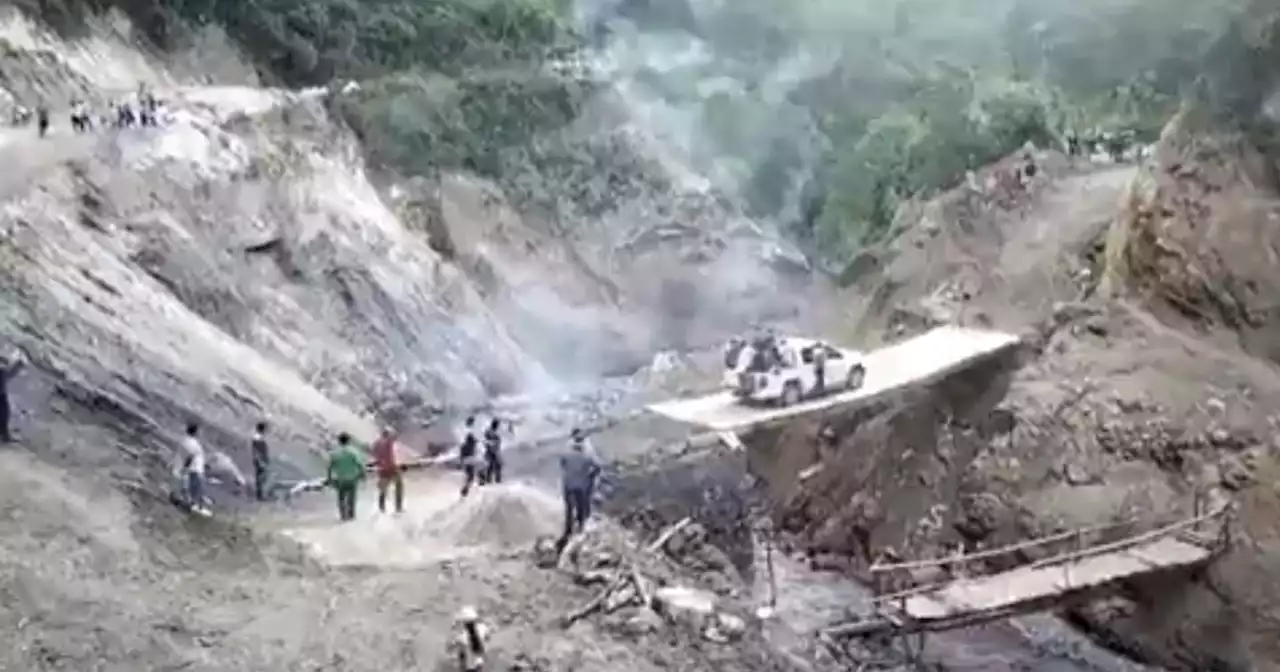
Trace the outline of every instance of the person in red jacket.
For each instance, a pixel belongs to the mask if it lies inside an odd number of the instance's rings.
[[[375,471],[377,475],[378,502],[379,510],[385,513],[388,488],[394,488],[395,507],[397,513],[403,513],[404,493],[404,487],[401,467],[398,462],[395,451],[396,435],[392,427],[385,427],[379,437],[374,443],[372,449]]]

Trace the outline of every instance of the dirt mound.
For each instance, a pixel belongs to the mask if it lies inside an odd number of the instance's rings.
[[[497,549],[530,548],[541,537],[557,535],[561,532],[563,512],[562,504],[551,495],[530,485],[518,483],[511,483],[479,488],[456,505],[442,511],[421,530],[442,545],[461,547],[483,547]]]
[[[382,513],[377,510],[374,488],[365,488],[357,504],[357,520],[340,524],[326,502],[315,501],[313,509],[299,525],[296,518],[286,525],[285,535],[300,542],[324,563],[335,566],[418,567],[448,559],[507,553],[514,550],[529,550],[540,537],[558,535],[562,522],[562,507],[554,496],[522,483],[508,483],[474,489],[467,498],[460,498],[458,490],[459,480],[434,473],[407,479],[405,510],[402,514]]]
[[[1154,162],[1133,188],[1108,237],[1106,277],[1115,292],[1133,291],[1165,321],[1175,321],[1199,330],[1227,327],[1246,352],[1280,363],[1280,315],[1273,298],[1280,289],[1280,229],[1273,224],[1280,215],[1280,188],[1277,184],[1277,158],[1248,133],[1207,128],[1208,121],[1190,108],[1182,112],[1166,129]]]
[[[972,185],[962,185],[925,204],[903,209],[895,225],[901,234],[879,249],[868,251],[847,299],[853,310],[856,340],[867,342],[890,340],[943,324],[996,328],[1015,333],[1050,316],[1055,303],[1073,301],[1092,289],[1093,260],[1117,209],[1117,204],[1136,171],[1132,166],[1106,167],[1078,166],[1071,168],[1062,157],[1048,152],[1041,165],[1050,166],[1019,185],[1015,201],[993,200],[986,182],[995,179],[984,170]]]

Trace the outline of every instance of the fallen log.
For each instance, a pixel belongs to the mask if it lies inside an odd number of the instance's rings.
[[[652,552],[659,550],[676,534],[693,522],[691,517],[686,517],[665,529],[645,550]]]
[[[615,574],[614,579],[592,600],[578,609],[562,617],[560,623],[562,628],[567,628],[579,620],[603,608],[613,593],[626,584],[631,578],[626,572],[620,571]]]
[[[862,619],[838,624],[822,629],[821,634],[832,639],[860,637],[894,629],[895,625],[890,619],[879,617],[868,619]]]

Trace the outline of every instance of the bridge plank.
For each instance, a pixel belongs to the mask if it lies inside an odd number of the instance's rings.
[[[1055,597],[1077,590],[1101,586],[1105,584],[1165,569],[1194,565],[1209,559],[1212,553],[1207,549],[1172,537],[1166,537],[1147,542],[1134,547],[1076,559],[1060,564],[1020,567],[998,574],[961,580],[944,585],[933,591],[910,597],[905,601],[905,612],[910,618],[921,621],[951,618],[975,612],[1004,609]]]

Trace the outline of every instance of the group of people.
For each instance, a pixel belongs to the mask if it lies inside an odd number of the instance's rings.
[[[198,423],[192,422],[187,425],[172,467],[172,473],[176,486],[173,493],[174,502],[200,515],[211,515],[208,481],[211,472],[215,472],[233,481],[238,488],[245,491],[248,487],[247,481],[233,461],[224,453],[207,450],[200,439],[200,427]],[[264,421],[256,424],[251,447],[255,476],[253,491],[258,499],[265,500],[267,496],[269,455],[265,437],[267,426]]]
[[[355,446],[349,433],[341,433],[337,438],[337,445],[330,455],[327,481],[336,490],[340,517],[344,521],[354,519],[358,485],[366,473],[365,454]],[[448,643],[449,655],[456,660],[460,672],[481,672],[484,666],[490,629],[480,618],[475,607],[465,606],[459,611],[454,632]],[[199,426],[194,423],[188,425],[179,453],[178,466],[184,476],[185,495],[193,511],[207,515],[209,511],[205,490],[206,453],[198,438]],[[394,490],[396,511],[403,511],[404,489],[402,475],[403,466],[398,462],[395,450],[396,434],[392,428],[386,426],[372,446],[373,467],[378,479],[379,508],[385,512],[388,490]],[[254,494],[259,501],[267,498],[271,456],[266,439],[267,423],[258,422],[251,443],[251,453],[254,470]]]
[[[1075,157],[1090,156],[1098,152],[1105,152],[1116,163],[1121,162],[1129,150],[1139,146],[1136,132],[1129,130],[1114,132],[1096,132],[1082,133],[1071,130],[1064,133],[1064,139],[1068,155]]]
[[[366,478],[369,466],[364,452],[356,446],[348,433],[343,432],[338,435],[336,445],[329,455],[325,483],[331,486],[336,494],[339,519],[344,522],[355,519],[359,486]],[[402,513],[404,509],[404,488],[403,473],[405,466],[400,462],[396,449],[397,436],[394,429],[388,426],[384,428],[372,446],[372,466],[377,478],[378,506],[381,512],[386,513],[388,492],[393,493],[395,512]]]
[[[386,512],[388,494],[393,494],[395,511],[404,511],[403,468],[396,451],[397,434],[392,427],[385,427],[371,446],[372,465],[367,463],[365,453],[357,447],[348,433],[338,434],[336,447],[330,453],[326,483],[336,491],[340,519],[353,520],[359,484],[371,467],[377,477],[379,510]],[[183,506],[198,514],[210,515],[208,475],[211,470],[230,474],[242,490],[249,486],[223,452],[207,451],[201,440],[199,423],[188,423],[173,462],[173,474],[177,483],[174,494]],[[563,534],[557,543],[557,552],[562,551],[573,534],[583,531],[590,516],[602,469],[582,430],[572,430],[569,448],[559,459],[565,510]],[[479,438],[475,433],[475,417],[467,418],[466,431],[460,447],[464,482],[461,494],[464,498],[473,486],[503,481],[502,420],[493,419]],[[483,667],[490,630],[473,607],[465,607],[458,613],[455,632],[448,645],[462,672],[479,672]],[[268,423],[257,422],[249,446],[253,469],[252,495],[261,502],[271,498],[272,457],[267,438]],[[23,368],[27,359],[19,352],[0,360],[0,437],[6,444],[14,439],[10,424],[9,384]]]
[[[397,436],[393,428],[386,426],[371,446],[372,464],[368,465],[363,451],[354,445],[351,435],[344,432],[338,435],[336,447],[330,452],[326,481],[335,490],[340,521],[354,520],[356,513],[356,501],[360,483],[365,479],[370,466],[377,479],[378,505],[380,511],[386,513],[388,494],[393,495],[395,512],[400,514],[404,509],[404,466],[400,461],[396,448]],[[461,496],[466,498],[473,486],[501,482],[503,477],[502,440],[502,421],[495,417],[479,438],[475,431],[475,417],[466,418],[464,436],[459,448],[459,461],[464,474]]]
[[[95,115],[88,104],[82,99],[72,99],[68,115],[71,129],[77,133],[86,133],[94,130],[98,125],[119,128],[158,126],[164,104],[151,90],[141,85],[135,97],[109,103],[108,112],[100,116]],[[40,138],[46,137],[50,128],[51,117],[48,105],[41,102],[34,110],[19,106],[14,109],[10,122],[13,126],[23,126],[35,120]]]
[[[781,365],[783,358],[780,339],[776,334],[765,332],[756,335],[749,339],[738,337],[731,338],[724,348],[724,365],[727,370],[738,370],[743,354],[747,353],[750,359],[746,364],[745,372],[765,371]]]
[[[571,432],[569,449],[559,459],[564,507],[564,523],[561,537],[557,540],[557,552],[562,552],[572,535],[583,531],[590,517],[602,470],[600,459],[587,444],[585,432],[576,428]],[[464,422],[464,435],[458,449],[459,465],[463,473],[460,497],[467,498],[473,487],[502,483],[504,462],[502,455],[502,420],[494,418],[480,437],[475,431],[476,420],[473,415]],[[339,519],[344,522],[355,519],[359,486],[369,472],[364,453],[357,447],[348,433],[340,433],[329,458],[326,481],[335,490]],[[393,494],[396,513],[404,510],[404,466],[399,460],[396,449],[396,434],[393,428],[386,426],[372,446],[372,470],[377,477],[378,506],[381,512],[386,513],[388,494]]]
[[[493,418],[481,437],[477,437],[475,430],[475,416],[470,416],[464,422],[464,437],[459,447],[459,460],[464,473],[464,480],[461,491],[463,498],[468,495],[473,485],[483,485],[503,482],[502,437],[502,421],[498,418]]]

